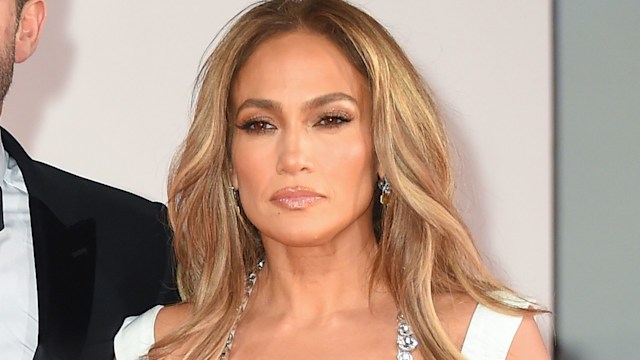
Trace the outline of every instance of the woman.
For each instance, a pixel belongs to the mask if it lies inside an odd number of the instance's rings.
[[[499,282],[483,266],[467,230],[454,207],[446,136],[434,103],[415,68],[385,29],[367,14],[340,0],[275,0],[260,3],[239,16],[208,59],[201,74],[194,121],[173,170],[169,188],[169,203],[183,304],[167,308],[157,307],[139,317],[127,319],[115,341],[117,359],[126,360],[148,355],[148,359],[344,359],[548,359],[532,315],[538,312]]]

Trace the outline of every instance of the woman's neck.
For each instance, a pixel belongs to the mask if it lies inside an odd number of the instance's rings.
[[[298,321],[327,321],[339,314],[370,307],[370,284],[372,263],[376,250],[375,236],[370,236],[330,243],[316,247],[289,247],[265,240],[265,249],[267,253],[267,263],[258,278],[254,298],[256,306],[274,316],[288,318]]]

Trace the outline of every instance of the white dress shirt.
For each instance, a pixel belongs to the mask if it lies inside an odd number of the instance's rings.
[[[5,227],[0,233],[0,359],[23,360],[32,360],[37,346],[38,334],[38,304],[33,240],[30,217],[28,193],[23,176],[14,159],[10,157],[4,149],[0,138],[0,186],[2,190],[2,211]]]

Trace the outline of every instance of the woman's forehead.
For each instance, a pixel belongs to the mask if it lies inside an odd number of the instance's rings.
[[[308,98],[331,93],[343,93],[358,99],[368,95],[366,80],[343,53],[341,49],[330,40],[321,35],[304,31],[294,31],[269,38],[261,43],[249,57],[235,78],[231,88],[235,107],[247,97],[255,97],[271,99],[277,98],[284,99],[291,98],[293,94]]]

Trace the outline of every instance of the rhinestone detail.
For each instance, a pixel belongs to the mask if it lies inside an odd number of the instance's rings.
[[[398,314],[398,319],[397,317],[398,325],[398,334],[396,343],[398,348],[397,360],[413,360],[412,352],[415,350],[418,345],[418,342],[413,333],[411,328],[406,320],[402,314]]]
[[[250,273],[246,281],[245,296],[237,312],[237,316],[227,338],[225,346],[220,357],[220,360],[227,360],[230,352],[238,323],[247,306],[249,299],[254,287],[257,280],[257,274],[264,266],[265,261],[261,260],[256,267],[256,270]]]

